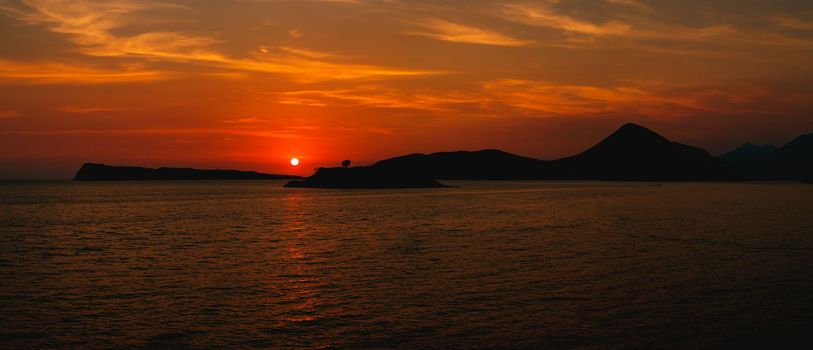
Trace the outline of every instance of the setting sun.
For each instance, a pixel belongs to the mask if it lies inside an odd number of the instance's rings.
[[[298,159],[299,158],[291,158],[290,160],[290,164],[293,166],[298,166],[300,162]]]

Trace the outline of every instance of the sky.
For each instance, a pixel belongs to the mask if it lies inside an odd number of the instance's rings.
[[[485,0],[273,0],[166,1],[146,0],[0,0],[0,178],[70,178],[84,161],[121,165],[227,168],[307,175],[319,166],[334,166],[346,158],[359,165],[406,153],[495,148],[546,160],[571,155],[590,147],[625,122],[637,122],[673,140],[702,147],[716,155],[746,142],[782,145],[800,134],[813,132],[813,6],[810,0],[592,0],[489,1]],[[298,168],[288,164],[291,156],[302,160]]]

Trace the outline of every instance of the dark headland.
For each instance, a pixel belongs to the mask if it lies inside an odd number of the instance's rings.
[[[440,188],[445,186],[436,180],[426,176],[409,174],[403,174],[387,171],[378,167],[363,167],[341,168],[338,167],[334,168],[319,168],[314,175],[302,180],[296,180],[288,182],[284,187],[317,188],[363,189],[387,189],[410,188]]]
[[[445,187],[439,180],[590,180],[617,181],[740,181],[755,180],[810,181],[813,177],[813,134],[802,135],[783,147],[746,145],[718,157],[713,157],[703,149],[675,142],[639,125],[627,123],[589,149],[576,155],[552,161],[540,160],[495,150],[443,152],[428,154],[412,154],[383,160],[369,166],[321,168],[308,178],[289,175],[278,175],[236,170],[202,170],[186,168],[148,168],[85,163],[77,173],[74,181],[146,180],[258,180],[291,179],[285,187],[382,189],[405,188],[432,188]]]
[[[73,181],[135,181],[158,180],[264,180],[297,179],[302,177],[287,175],[283,175],[267,174],[250,171],[224,170],[203,170],[188,168],[152,168],[125,166],[114,166],[92,163],[86,163],[79,169]]]
[[[716,158],[701,148],[674,142],[640,125],[627,123],[586,151],[573,156],[551,161],[540,160],[495,150],[443,152],[428,154],[412,154],[383,160],[369,166],[346,168],[321,168],[310,178],[289,182],[286,187],[339,188],[405,188],[440,187],[444,185],[434,180],[569,180],[632,181],[719,181],[766,180],[804,180],[813,177],[810,170],[813,158],[813,151],[810,146],[811,135],[804,135],[783,147],[748,147],[727,157]],[[759,154],[758,159],[748,160],[752,154]]]

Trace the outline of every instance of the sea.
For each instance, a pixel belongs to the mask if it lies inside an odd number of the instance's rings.
[[[780,183],[489,182],[444,181],[453,188],[389,190],[284,189],[280,181],[62,182],[0,182],[0,349],[126,348],[423,349],[694,348],[813,348],[813,185]]]

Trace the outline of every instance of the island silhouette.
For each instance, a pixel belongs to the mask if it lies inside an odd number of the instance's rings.
[[[153,168],[126,166],[115,166],[93,163],[84,163],[74,178],[74,181],[135,181],[158,180],[264,180],[297,179],[302,177],[290,175],[285,175],[267,174],[251,171],[225,170],[216,169],[214,170],[204,170],[188,168],[169,168],[165,167],[157,168]]]
[[[87,163],[78,171],[75,180],[180,180],[291,179],[284,187],[360,189],[427,188],[445,187],[439,180],[589,180],[612,181],[708,181],[777,180],[811,181],[813,176],[813,134],[802,135],[783,147],[746,145],[715,158],[703,149],[669,140],[655,132],[637,124],[627,123],[586,151],[572,156],[550,161],[525,157],[494,149],[414,154],[385,159],[368,166],[350,166],[351,162],[345,159],[339,167],[323,167],[307,178],[288,175],[278,175],[229,170],[201,170],[186,168],[148,168],[115,166]]]
[[[368,167],[350,167],[320,168],[311,176],[305,179],[290,181],[283,186],[288,187],[351,189],[355,188],[364,189],[386,189],[409,188],[435,188],[446,187],[441,183],[428,176],[418,174],[394,172],[379,167],[372,166]]]

